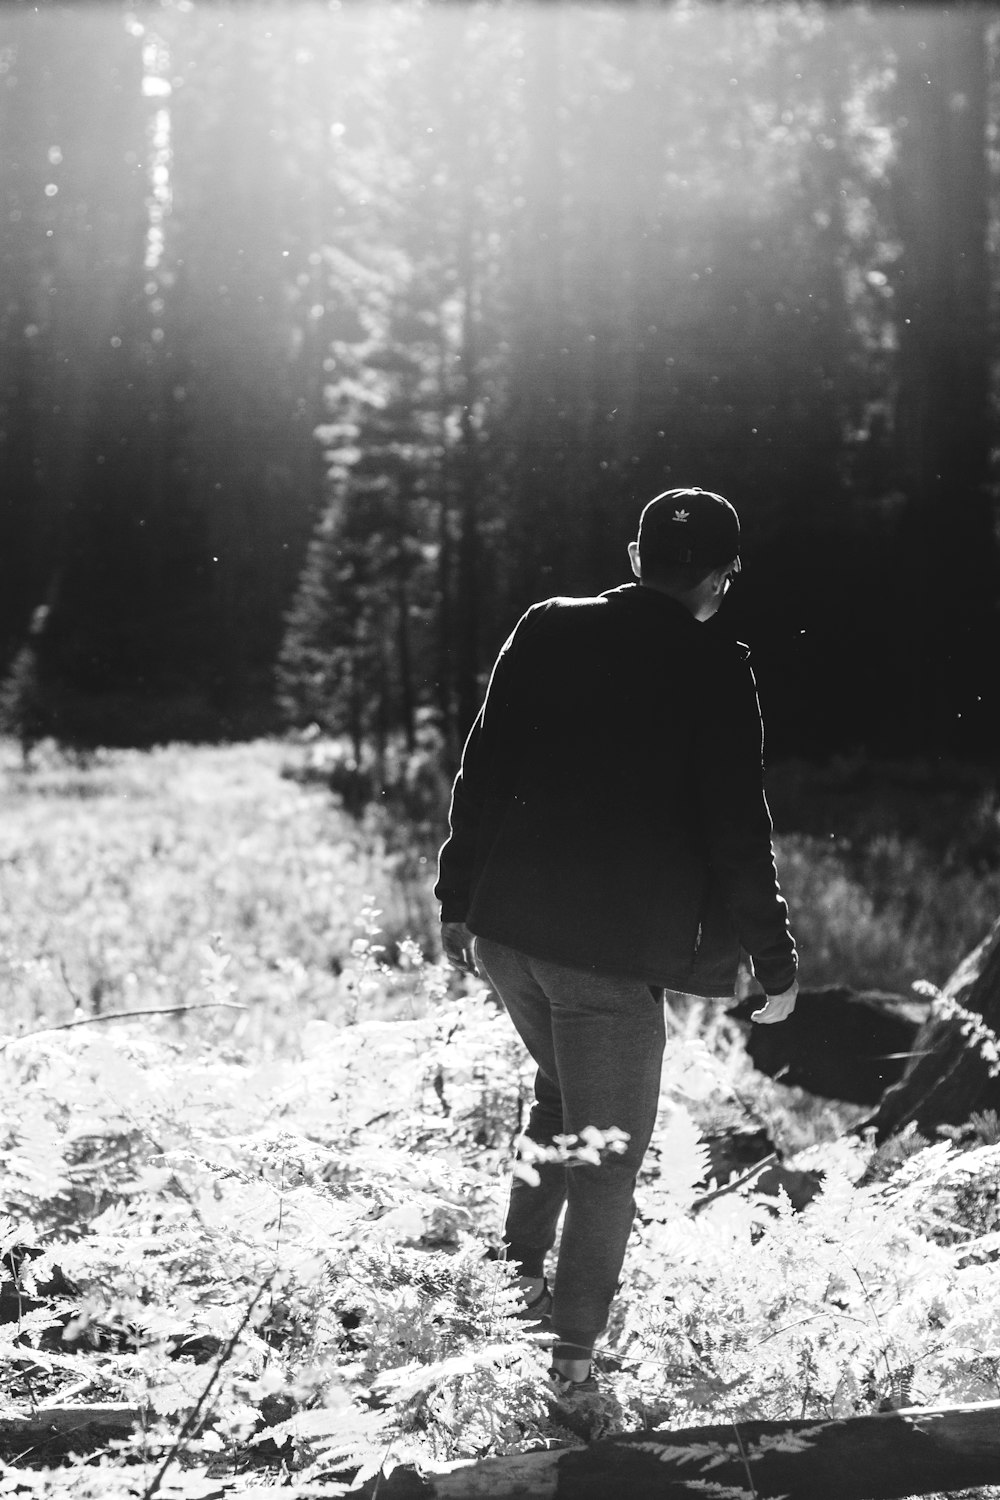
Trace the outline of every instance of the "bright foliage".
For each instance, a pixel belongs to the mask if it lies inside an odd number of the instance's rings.
[[[106,1453],[97,1469],[0,1469],[0,1495],[22,1487],[49,1494],[143,1495],[175,1441],[179,1424],[214,1382],[195,1426],[157,1492],[196,1497],[224,1474],[237,1494],[288,1482],[283,1494],[338,1493],[338,1484],[408,1460],[430,1467],[455,1459],[522,1451],[560,1432],[545,1414],[545,1351],[507,1317],[518,1302],[510,1269],[485,1256],[498,1242],[513,1144],[525,1116],[532,1077],[507,1019],[491,1000],[403,943],[392,969],[382,962],[375,905],[358,901],[348,957],[320,994],[274,970],[275,993],[288,984],[281,1008],[243,989],[250,962],[205,937],[185,961],[200,969],[198,999],[228,1007],[171,1020],[118,1021],[8,1036],[0,1056],[0,1148],[4,1152],[3,1295],[13,1320],[0,1324],[0,1415],[24,1414],[41,1401],[129,1401],[145,1413],[133,1439]],[[701,1002],[673,1005],[660,1120],[639,1191],[640,1212],[604,1349],[621,1363],[606,1377],[633,1428],[874,1410],[906,1388],[920,1401],[995,1399],[1000,1395],[1000,1310],[995,1293],[1000,1146],[937,1143],[862,1184],[871,1146],[842,1133],[849,1118],[815,1109],[805,1118],[779,1102],[783,1091],[752,1072],[733,1025]],[[705,1132],[722,1118],[746,1117],[748,1096],[773,1133],[801,1149],[790,1164],[826,1171],[821,1193],[801,1211],[748,1189],[711,1198]],[[294,804],[320,814],[315,796],[287,785],[284,831],[304,868],[329,858],[305,837]],[[121,851],[109,822],[104,866],[91,829],[93,899],[113,887]],[[184,930],[165,946],[176,956],[193,937],[194,916],[178,895]],[[248,842],[244,876],[263,879]],[[608,1145],[588,1134],[584,1152]]]

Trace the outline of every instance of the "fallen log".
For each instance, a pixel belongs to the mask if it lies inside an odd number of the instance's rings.
[[[129,1436],[142,1420],[142,1409],[129,1403],[101,1403],[89,1405],[40,1405],[26,1415],[0,1417],[0,1458],[11,1462],[26,1458],[58,1458],[72,1452],[86,1452],[102,1446],[112,1439]]]
[[[625,1494],[632,1500],[730,1500],[752,1495],[769,1500],[891,1500],[1000,1482],[1000,1402],[935,1408],[912,1408],[836,1421],[754,1421],[668,1432],[630,1433],[575,1448],[501,1457],[450,1467],[447,1473],[425,1473],[400,1468],[378,1482],[378,1500],[547,1500],[604,1500]]]
[[[861,1104],[876,1106],[887,1087],[901,1079],[916,1037],[928,1011],[928,1003],[877,991],[856,992],[843,986],[801,990],[795,1010],[780,1026],[752,1025],[750,1015],[761,1003],[758,995],[730,1007],[727,1014],[746,1026],[746,1049],[755,1067],[769,1076],[821,1096]]]
[[[974,1114],[1000,1109],[1000,1078],[991,1071],[991,1062],[964,1032],[962,1021],[932,1009],[913,1042],[913,1058],[900,1080],[885,1092],[874,1114],[854,1128],[873,1127],[879,1144],[913,1123],[921,1134],[931,1139],[939,1124],[962,1125]],[[993,1033],[1000,1032],[1000,918],[977,948],[959,965],[944,987],[944,995],[979,1017]]]

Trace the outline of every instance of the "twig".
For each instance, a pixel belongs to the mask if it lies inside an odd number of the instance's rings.
[[[841,1253],[849,1265],[861,1288],[870,1312],[883,1342],[880,1352],[886,1367],[887,1377],[891,1384],[893,1377],[893,1373],[888,1357],[888,1348],[883,1336],[881,1322],[876,1308],[866,1285],[858,1269],[842,1247],[840,1247]]]
[[[692,1203],[690,1211],[692,1215],[697,1213],[719,1198],[726,1195],[737,1191],[755,1178],[767,1167],[779,1161],[778,1152],[772,1152],[756,1164],[740,1177],[729,1182],[696,1200]]]
[[[393,1448],[396,1440],[394,1436],[390,1440],[381,1459],[378,1472],[375,1477],[375,1481],[372,1493],[372,1500],[377,1500],[381,1484],[384,1474],[385,1467]]]
[[[758,1494],[754,1483],[747,1456],[739,1429],[735,1421],[730,1421],[735,1433],[740,1454],[750,1488],[751,1494],[756,1498]]]
[[[879,1060],[895,1060],[926,1056],[930,1055],[931,1049],[922,1049],[914,1051],[906,1051],[872,1055],[870,1060],[874,1061]]]
[[[71,998],[79,1009],[83,1008],[81,999],[74,989],[69,977],[67,966],[63,956],[59,955],[58,961],[61,975],[66,988]]]
[[[226,1008],[246,1010],[247,1006],[239,1002],[229,1001],[207,1001],[171,1007],[149,1008],[137,1010],[106,1013],[76,1019],[72,1021],[31,1031],[15,1037],[9,1037],[0,1043],[0,1053],[10,1045],[36,1037],[103,1022],[159,1015],[180,1014],[208,1008]]]
[[[506,1262],[507,1258],[507,1247],[503,1240],[503,1229],[510,1206],[510,1202],[513,1184],[513,1178],[511,1174],[507,1174],[503,1205],[499,1225],[501,1240],[501,1250],[497,1261]],[[489,1312],[490,1317],[493,1317],[495,1311],[496,1299],[500,1284],[500,1277],[494,1277]]]
[[[287,1157],[283,1156],[281,1166],[281,1179],[278,1191],[278,1215],[275,1248],[275,1276],[279,1268],[285,1199],[285,1174]],[[271,1347],[268,1343],[263,1362],[263,1367],[266,1371],[269,1364],[271,1351]],[[270,1315],[273,1316],[274,1310],[274,1298],[272,1290],[270,1305]]]
[[[730,1082],[729,1087],[732,1094],[748,1118],[756,1123],[766,1134],[769,1130],[769,1122],[765,1117],[744,1095],[743,1091],[737,1088],[734,1083]]]
[[[196,1425],[201,1412],[221,1372],[231,1355],[239,1339],[248,1325],[254,1311],[266,1292],[270,1290],[274,1275],[268,1277],[258,1290],[249,1305],[239,1325],[218,1356],[209,1379],[196,1403],[181,1426],[176,1438],[159,1469],[143,1493],[142,1500],[151,1500],[156,1493],[167,1470],[178,1454],[187,1438]]]
[[[779,1337],[794,1328],[805,1324],[825,1315],[830,1316],[828,1310],[821,1308],[769,1332],[750,1347],[755,1350],[774,1338]],[[868,1326],[864,1319],[854,1317],[838,1310],[837,1316],[843,1321],[852,1321],[864,1327]]]
[[[70,1386],[61,1388],[58,1392],[58,1402],[68,1404],[76,1398],[99,1383],[101,1377],[99,1373],[94,1374]]]

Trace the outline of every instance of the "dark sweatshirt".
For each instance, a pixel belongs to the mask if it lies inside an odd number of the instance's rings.
[[[771,821],[762,786],[762,722],[747,649],[711,624],[699,623],[679,601],[645,586],[628,585],[595,597],[550,599],[527,610],[499,655],[482,709],[468,737],[453,793],[449,837],[441,851],[436,892],[444,921],[465,922],[473,932],[542,959],[709,997],[732,995],[742,946],[767,994],[780,993],[792,984],[798,964],[773,861]]]

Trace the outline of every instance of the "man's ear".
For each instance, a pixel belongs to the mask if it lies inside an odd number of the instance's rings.
[[[628,544],[628,553],[632,570],[636,578],[641,580],[641,568],[638,541],[633,541]]]

